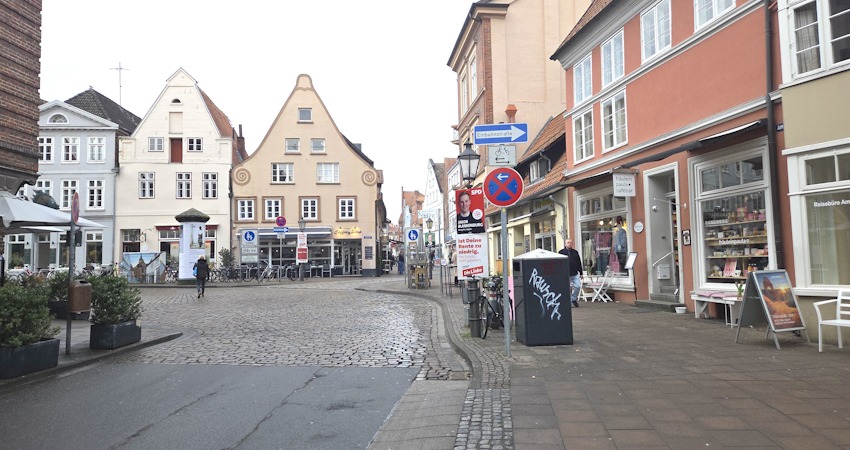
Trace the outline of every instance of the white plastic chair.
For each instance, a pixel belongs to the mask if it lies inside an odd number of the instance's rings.
[[[837,336],[837,343],[839,348],[843,348],[842,336],[842,332],[841,328],[845,327],[850,328],[850,290],[840,290],[837,298],[813,303],[818,319],[818,342],[819,352],[822,352],[822,325],[836,326]],[[834,303],[835,319],[824,319],[822,314],[821,307]]]
[[[583,282],[580,292],[579,297],[585,301],[589,298],[591,302],[600,301],[605,302],[614,301],[607,293],[609,287],[615,273],[610,269],[608,269],[599,281],[586,283]]]

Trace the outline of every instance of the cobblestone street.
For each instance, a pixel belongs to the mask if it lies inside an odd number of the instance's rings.
[[[236,288],[224,285],[208,287],[204,298],[197,298],[194,289],[185,287],[143,288],[143,321],[184,331],[184,337],[128,355],[123,360],[150,363],[183,364],[269,365],[339,367],[421,367],[417,380],[444,380],[452,378],[452,366],[458,373],[454,377],[465,377],[460,360],[449,347],[440,342],[441,318],[437,306],[431,301],[388,293],[368,292],[354,289],[358,284],[368,280],[313,281],[306,285],[295,282]]]

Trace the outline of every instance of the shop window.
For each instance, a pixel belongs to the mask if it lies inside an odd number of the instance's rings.
[[[580,236],[575,241],[577,251],[581,255],[585,272],[592,274],[603,274],[609,269],[616,273],[622,273],[627,272],[623,269],[630,245],[626,220],[627,214],[626,202],[623,198],[614,197],[611,192],[594,195],[589,195],[579,199],[580,210],[579,223]]]
[[[764,176],[763,153],[738,160],[706,163],[704,168],[698,168],[700,191],[698,205],[702,230],[702,269],[706,282],[732,284],[744,282],[749,271],[770,269],[771,250],[769,245],[770,235],[767,206],[767,192]]]

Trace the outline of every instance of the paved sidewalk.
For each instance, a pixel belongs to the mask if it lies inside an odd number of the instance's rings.
[[[744,328],[736,344],[736,330],[719,321],[695,319],[692,314],[676,314],[634,307],[621,303],[583,303],[573,310],[574,345],[527,347],[512,339],[510,359],[506,356],[503,331],[493,329],[485,340],[468,337],[466,313],[456,290],[454,299],[442,294],[439,285],[426,290],[411,290],[410,295],[426,295],[440,303],[454,328],[448,334],[470,361],[474,374],[461,417],[460,431],[465,424],[480,425],[479,433],[456,439],[454,448],[511,448],[524,449],[725,448],[850,449],[850,350],[829,347],[819,354],[816,345],[790,333],[779,333],[781,351],[776,349],[772,337],[765,339],[766,328]],[[386,448],[438,448],[411,445]],[[500,417],[501,423],[486,421],[487,416]],[[486,402],[500,397],[503,403]]]

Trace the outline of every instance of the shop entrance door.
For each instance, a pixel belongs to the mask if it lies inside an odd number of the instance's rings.
[[[648,275],[650,300],[663,301],[673,303],[681,303],[682,299],[680,286],[679,241],[680,232],[679,227],[680,220],[679,215],[680,210],[676,186],[676,169],[648,175],[647,184],[649,197],[648,204],[647,243],[649,260]]]
[[[361,259],[360,251],[361,249],[359,241],[345,241],[342,245],[342,275],[360,275],[360,257]]]

